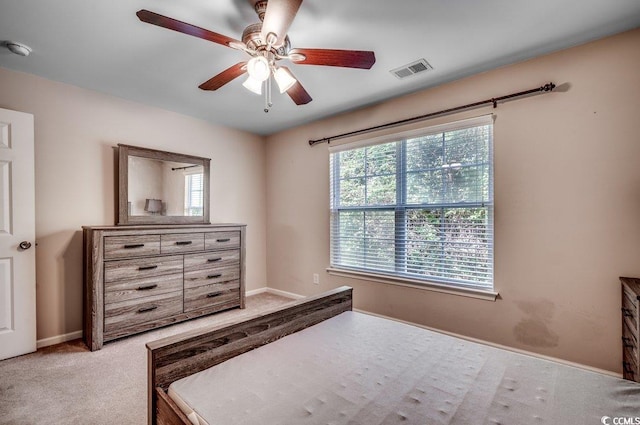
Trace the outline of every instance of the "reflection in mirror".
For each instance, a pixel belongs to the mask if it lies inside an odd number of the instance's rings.
[[[128,159],[129,178],[128,183],[128,208],[130,216],[203,216],[203,166],[195,164],[160,160],[131,155]]]
[[[209,178],[210,159],[194,156],[119,144],[118,149],[118,225],[147,224],[209,224]]]

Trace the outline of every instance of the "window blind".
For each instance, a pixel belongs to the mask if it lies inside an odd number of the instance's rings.
[[[333,148],[330,155],[331,267],[386,274],[483,290],[493,290],[493,219],[492,116],[488,116],[415,131]]]
[[[185,174],[185,216],[200,216],[203,212],[203,197],[204,193],[203,186],[203,173]]]

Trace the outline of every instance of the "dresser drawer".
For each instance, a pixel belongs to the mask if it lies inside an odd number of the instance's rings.
[[[240,250],[227,250],[225,251],[218,251],[200,254],[189,254],[184,256],[184,271],[187,272],[205,270],[209,270],[227,267],[240,264]]]
[[[104,296],[106,304],[115,303],[138,298],[148,297],[169,292],[180,291],[183,289],[183,276],[181,272],[168,275],[158,276],[130,280],[105,283],[105,292]]]
[[[231,266],[233,267],[217,268],[206,270],[202,270],[187,272],[184,273],[184,289],[191,288],[198,286],[225,282],[240,279],[240,270],[238,266]]]
[[[129,300],[115,303],[105,304],[104,309],[104,330],[105,338],[111,337],[111,333],[117,334],[121,329],[131,329],[131,332],[136,332],[135,327],[141,324],[179,314],[183,312],[183,291],[176,291],[167,293]]]
[[[104,276],[105,286],[114,281],[144,278],[147,277],[158,276],[175,273],[181,273],[183,270],[183,256],[169,256],[165,257],[142,258],[130,260],[118,260],[105,262],[104,269]]]
[[[104,259],[125,258],[139,256],[143,256],[156,255],[160,254],[160,235],[134,235],[130,236],[108,236],[104,238]]]
[[[194,288],[186,289],[184,295],[184,311],[187,312],[217,307],[223,305],[229,308],[240,304],[239,280],[220,284],[211,284],[199,286]]]
[[[174,253],[183,253],[197,251],[204,251],[204,233],[182,233],[180,234],[167,234],[161,236],[161,251],[163,254]]]
[[[220,249],[236,248],[240,246],[240,231],[228,231],[226,232],[211,232],[205,234],[205,246],[207,250]]]

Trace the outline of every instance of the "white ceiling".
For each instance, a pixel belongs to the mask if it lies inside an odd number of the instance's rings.
[[[274,91],[274,106],[268,114],[263,112],[264,99],[242,88],[242,77],[213,92],[200,91],[197,85],[245,58],[245,53],[200,39],[140,22],[134,13],[143,8],[238,39],[245,25],[259,21],[248,0],[58,0],[0,0],[0,40],[12,40],[28,44],[34,51],[29,57],[20,57],[0,48],[0,66],[29,73],[193,116],[215,123],[264,135],[452,80],[640,26],[640,0],[634,0],[316,0],[305,0],[289,31],[292,47],[373,50],[378,60],[371,70],[295,65],[289,66],[314,99],[308,105],[296,106],[289,98]],[[399,81],[388,71],[421,58],[426,58],[434,70]],[[542,75],[538,84],[547,83]]]

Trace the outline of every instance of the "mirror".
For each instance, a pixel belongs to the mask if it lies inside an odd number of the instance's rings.
[[[120,144],[118,144],[118,225],[151,224],[209,224],[209,175],[210,159]]]

